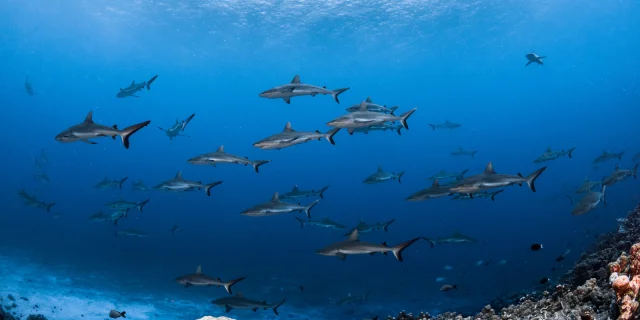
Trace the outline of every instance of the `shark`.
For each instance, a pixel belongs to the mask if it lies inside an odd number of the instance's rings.
[[[46,203],[37,199],[35,195],[30,195],[23,189],[19,191],[18,195],[25,201],[23,205],[30,207],[44,209],[49,213],[50,213],[51,207],[53,207],[56,203],[57,202]]]
[[[450,195],[453,193],[448,189],[451,189],[447,186],[440,186],[437,178],[430,187],[417,192],[411,195],[404,200],[409,201],[420,201],[437,198]]]
[[[432,248],[433,248],[435,244],[447,244],[452,243],[457,244],[474,243],[478,243],[478,241],[477,240],[470,237],[462,234],[458,232],[454,232],[454,234],[450,236],[446,237],[438,237],[438,238],[434,240],[425,237],[421,237],[425,240],[430,243],[431,247]]]
[[[183,132],[186,128],[187,124],[194,118],[195,114],[195,113],[190,115],[186,120],[180,121],[177,117],[174,125],[167,129],[163,129],[162,127],[158,127],[158,129],[164,132],[168,136],[170,140],[174,140],[172,139],[179,136],[187,137],[191,137],[180,133]]]
[[[363,180],[363,183],[368,184],[372,184],[379,183],[387,181],[396,180],[400,183],[401,183],[401,178],[405,172],[401,172],[397,174],[393,173],[385,172],[381,166],[379,166],[377,172],[374,173],[369,176]]]
[[[111,221],[112,222],[117,226],[118,221],[123,218],[127,218],[127,214],[130,209],[126,208],[128,209],[122,209],[115,211],[108,216],[107,215],[107,220]]]
[[[442,170],[439,172],[429,177],[428,180],[441,180],[448,179],[452,178],[458,180],[462,180],[469,169],[465,169],[460,172],[448,172],[444,170]]]
[[[246,216],[257,217],[269,216],[282,214],[289,213],[297,211],[304,212],[308,218],[311,218],[310,213],[311,209],[321,200],[319,199],[315,200],[308,205],[304,206],[300,204],[289,203],[280,201],[278,192],[275,192],[270,201],[252,207],[241,212],[241,214]]]
[[[149,236],[145,233],[135,229],[127,229],[129,230],[124,230],[116,231],[115,234],[117,236],[125,236],[143,238]]]
[[[577,147],[573,147],[567,150],[568,151],[563,150],[559,151],[553,151],[550,147],[545,150],[545,152],[532,162],[536,163],[540,163],[548,161],[557,159],[564,156],[569,156],[567,157],[572,158],[572,153],[576,148]]]
[[[385,106],[373,103],[370,97],[367,97],[365,101],[367,111],[376,112],[378,112],[390,114],[394,114],[394,111],[398,109],[398,106],[394,106],[390,108],[387,108],[385,104]],[[345,109],[348,112],[356,112],[360,110],[360,104],[355,104],[357,105],[352,105],[352,106]]]
[[[638,163],[631,169],[620,169],[618,164],[616,164],[615,169],[609,176],[603,179],[602,184],[604,186],[611,186],[617,183],[627,179],[627,178],[632,177],[637,180],[637,175]]]
[[[367,111],[366,101],[362,101],[358,110],[339,117],[328,122],[327,126],[338,128],[347,128],[348,133],[352,134],[356,128],[368,127],[374,125],[379,125],[388,122],[392,122],[399,121],[406,130],[410,129],[407,122],[408,118],[417,110],[417,107],[398,116],[391,114],[387,114],[376,112]]]
[[[249,309],[255,311],[259,309],[271,309],[278,316],[278,308],[286,302],[286,298],[281,301],[280,303],[270,304],[265,301],[259,301],[246,298],[241,294],[239,293],[232,297],[219,298],[211,302],[212,304],[224,307],[227,313],[234,309]]]
[[[370,225],[365,222],[361,220],[357,226],[345,234],[345,236],[349,236],[353,231],[354,230],[358,230],[358,234],[360,235],[364,235],[372,233],[374,231],[379,230],[383,230],[388,233],[388,228],[391,224],[395,222],[395,218],[386,222],[372,224]]]
[[[145,121],[125,128],[121,130],[118,129],[117,125],[110,127],[95,123],[92,119],[92,111],[89,112],[85,119],[82,123],[74,125],[58,134],[54,139],[62,143],[83,142],[90,144],[98,144],[90,140],[90,139],[102,137],[112,137],[114,140],[117,135],[121,137],[123,144],[126,149],[129,149],[129,140],[132,135],[149,124],[151,121]]]
[[[473,158],[474,158],[476,153],[478,153],[478,151],[476,150],[465,150],[461,147],[459,147],[458,150],[451,152],[450,154],[454,156],[470,156]]]
[[[326,186],[316,191],[317,190],[300,190],[298,186],[299,185],[295,185],[290,192],[286,192],[280,196],[280,199],[287,199],[304,198],[312,196],[318,196],[322,199],[324,199],[324,193],[329,187],[330,186]]]
[[[529,53],[525,55],[525,57],[528,61],[526,65],[524,66],[527,66],[531,64],[532,63],[537,63],[538,65],[542,65],[544,64],[542,59],[546,58],[546,56],[539,56],[535,53]]]
[[[500,189],[495,191],[489,192],[491,191],[485,191],[473,193],[473,197],[469,194],[463,193],[455,194],[452,198],[452,200],[467,200],[477,198],[491,198],[492,201],[495,201],[495,196],[500,193],[504,192],[504,189]]]
[[[302,229],[305,225],[311,226],[315,226],[323,228],[331,229],[335,230],[344,229],[347,227],[333,221],[327,217],[321,220],[304,220],[297,217],[294,218],[300,223]]]
[[[356,128],[355,128],[348,134],[353,135],[353,133],[356,133],[361,132],[365,134],[367,134],[372,131],[388,131],[386,130],[395,131],[398,135],[402,135],[401,130],[404,127],[401,125],[395,125],[384,123],[380,124],[376,124],[364,127]]]
[[[369,292],[367,292],[361,295],[352,295],[350,294],[343,298],[342,298],[335,303],[338,305],[344,305],[357,303],[361,302],[365,302],[368,300]]]
[[[245,279],[247,277],[242,277],[229,281],[223,281],[219,278],[213,278],[203,274],[201,266],[198,266],[196,272],[194,273],[181,276],[175,279],[176,282],[185,286],[185,287],[196,286],[216,286],[218,287],[223,286],[228,293],[232,295],[232,286]]]
[[[147,87],[147,90],[150,90],[150,85],[155,81],[158,76],[159,75],[155,75],[147,81],[144,81],[140,83],[136,83],[135,80],[127,87],[123,89],[124,88],[120,88],[120,90],[116,95],[117,98],[136,97],[140,97],[136,95],[137,92],[142,90]]]
[[[175,237],[176,232],[182,231],[182,230],[179,226],[178,224],[174,224],[170,230],[168,231],[171,231],[173,237],[174,235]]]
[[[321,133],[320,131],[312,132],[297,131],[292,129],[291,122],[288,122],[285,126],[282,132],[270,136],[253,144],[254,147],[262,149],[274,149],[278,150],[314,140],[321,140],[323,137],[333,145],[335,145],[333,138],[336,133],[340,130],[339,128],[331,130],[326,133]]]
[[[106,204],[105,203],[105,207],[110,208],[117,210],[122,209],[132,209],[136,208],[141,212],[143,211],[143,207],[151,200],[149,199],[138,202],[132,202],[126,201],[122,198],[118,199],[120,200],[113,201]]]
[[[25,91],[29,96],[33,96],[37,93],[34,90],[32,85],[29,80],[29,79],[28,75],[25,79],[25,84],[24,82],[25,87]]]
[[[392,252],[395,257],[399,262],[403,262],[402,252],[412,244],[419,240],[421,238],[414,238],[390,248],[386,243],[378,244],[359,241],[358,231],[357,229],[352,231],[347,240],[341,241],[330,245],[324,248],[317,250],[316,253],[326,256],[335,256],[342,260],[346,260],[347,255],[352,255],[367,254],[372,255],[376,253],[381,253],[385,255],[389,252]]]
[[[218,181],[207,184],[200,182],[185,180],[182,175],[182,171],[179,171],[174,178],[170,180],[164,181],[154,187],[154,189],[159,190],[175,192],[181,192],[199,190],[203,189],[206,192],[207,196],[211,196],[211,189],[214,187],[223,183],[223,181]]]
[[[573,215],[581,215],[586,213],[599,207],[599,205],[606,206],[605,192],[607,187],[606,185],[603,185],[601,191],[590,191],[585,194],[576,205],[573,209],[572,212]]]
[[[132,185],[132,191],[147,191],[148,189],[145,184],[144,184],[142,180],[138,180],[140,181],[134,181]]]
[[[610,153],[605,150],[603,150],[603,151],[599,156],[594,159],[593,164],[601,163],[610,160],[616,159],[621,160],[622,156],[624,155],[625,151],[622,151],[618,153]]]
[[[217,163],[218,164],[224,163],[235,164],[242,164],[246,166],[251,164],[257,174],[259,171],[259,167],[267,163],[271,162],[271,160],[259,160],[251,161],[246,157],[242,157],[230,154],[224,151],[224,146],[222,145],[214,152],[206,153],[187,160],[188,163],[196,165],[210,165],[215,167]]]
[[[525,177],[520,174],[515,175],[499,174],[494,171],[492,163],[489,162],[483,173],[468,177],[461,180],[455,186],[450,189],[453,192],[470,194],[473,199],[473,193],[484,190],[509,186],[515,184],[522,185],[522,183],[526,183],[528,185],[532,192],[536,192],[535,185],[536,180],[546,169],[546,167],[542,167],[526,177]]]
[[[50,179],[46,173],[34,173],[33,175],[34,181],[38,181],[42,183],[49,183],[50,181]]]
[[[91,215],[88,219],[94,222],[99,222],[108,221],[109,217],[109,216],[104,213],[103,211],[100,211],[96,213]]]
[[[288,104],[290,104],[290,98],[298,96],[310,96],[314,97],[319,94],[322,95],[331,95],[338,104],[339,100],[338,96],[349,89],[349,87],[332,90],[327,89],[326,87],[322,87],[301,83],[299,75],[296,75],[290,83],[275,87],[265,91],[259,94],[259,97],[271,99],[283,99]]]
[[[116,180],[110,180],[106,175],[105,178],[94,186],[94,188],[99,189],[109,189],[119,187],[117,188],[122,189],[122,184],[129,178],[127,177],[122,178],[124,179]]]
[[[453,129],[461,127],[463,125],[455,123],[448,120],[447,119],[444,123],[438,124],[429,124],[429,126],[431,126],[433,131],[435,131],[437,129],[446,129],[453,130]]]

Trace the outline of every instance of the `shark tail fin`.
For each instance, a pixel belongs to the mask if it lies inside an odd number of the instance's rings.
[[[389,113],[390,114],[395,116],[394,112],[398,109],[398,106],[394,106],[388,109],[390,110]]]
[[[211,194],[210,192],[212,188],[223,183],[223,181],[217,181],[212,183],[204,186],[206,187],[204,188],[207,195],[208,196],[212,195]]]
[[[528,63],[524,66],[527,66],[531,64],[533,62],[531,61],[527,62]]]
[[[401,172],[397,175],[397,179],[400,184],[401,182],[401,178],[404,174],[406,172]]]
[[[431,126],[433,131],[437,130],[436,129],[436,125],[432,124],[429,124],[429,126]]]
[[[619,153],[618,156],[618,160],[621,160],[623,155],[624,155],[625,151],[623,151]]]
[[[433,249],[435,245],[435,241],[431,239],[424,237],[421,238],[423,239],[428,242],[429,242],[432,249]]]
[[[603,186],[601,191],[602,195],[603,206],[607,206],[606,199],[606,186]]]
[[[130,148],[129,147],[129,140],[131,136],[132,135],[141,129],[147,126],[150,122],[151,121],[146,121],[141,123],[133,125],[123,129],[123,130],[119,131],[119,134],[121,138],[126,149]]]
[[[633,176],[636,181],[637,179],[637,171],[639,164],[640,163],[636,163],[636,164],[633,169]]]
[[[155,81],[158,76],[159,75],[157,75],[153,76],[149,81],[148,79],[147,84],[146,86],[149,91],[150,89],[150,85]]]
[[[547,167],[542,167],[531,174],[525,179],[527,179],[526,182],[529,187],[532,190],[530,191],[536,192],[535,185],[535,180],[539,177],[541,173],[545,171]]]
[[[577,147],[573,147],[569,149],[568,152],[568,157],[571,158],[572,158],[572,153],[576,148]]]
[[[272,308],[273,312],[277,315],[275,316],[279,316],[278,312],[278,308],[283,305],[286,301],[286,298],[284,299],[279,303]]]
[[[388,228],[391,224],[395,222],[395,219],[393,219],[389,221],[385,223],[384,222],[383,230],[386,232],[388,232]]]
[[[184,131],[189,122],[194,118],[195,114],[196,113],[191,114],[183,123],[181,129],[181,131]]]
[[[350,89],[349,88],[348,86],[347,88],[343,88],[332,90],[332,95],[334,99],[337,103],[340,103],[339,100],[338,96],[342,93]]]
[[[303,228],[305,224],[305,221],[297,217],[294,218],[301,224],[301,228]]]
[[[394,255],[398,261],[403,262],[402,252],[412,244],[420,239],[421,238],[415,238],[413,239],[408,241],[400,244],[392,248],[392,251]]]
[[[57,202],[53,202],[49,204],[46,206],[46,209],[47,213],[51,213],[50,212],[51,207],[55,205],[56,203]]]
[[[138,203],[136,205],[140,212],[144,211],[143,210],[143,207],[151,200],[149,199],[146,200]]]
[[[323,188],[319,190],[319,195],[321,199],[324,199],[323,193],[330,187],[328,186],[327,186],[323,187]]]
[[[460,177],[464,177],[464,176],[469,170],[470,169],[466,169],[464,170],[460,173]],[[458,180],[462,180],[460,179],[455,179]]]
[[[232,294],[232,292],[231,287],[237,283],[245,279],[247,277],[241,277],[234,280],[227,282],[223,284],[226,291],[230,294]]]
[[[400,126],[399,126],[396,131],[398,134],[399,135],[403,135],[401,133],[401,129],[404,127]]]
[[[574,198],[567,194],[564,195],[564,196],[569,199],[570,203],[573,204],[574,204]]]
[[[306,217],[311,218],[310,213],[311,209],[321,200],[319,199],[314,201],[306,207],[304,209],[304,213],[308,216]]]
[[[408,130],[409,129],[407,121],[410,116],[418,109],[416,108],[413,109],[400,115],[400,121],[403,127]]]
[[[124,182],[129,178],[127,177],[125,177],[119,181],[119,189],[122,189],[122,186]]]
[[[335,128],[326,133],[326,134],[325,138],[333,145],[335,145],[335,140],[334,142],[333,138],[338,131],[340,131],[340,128]]]
[[[504,190],[505,189],[500,189],[502,190],[499,190],[495,192],[491,195],[491,200],[494,201],[495,201],[495,196],[498,194],[503,192]]]
[[[271,162],[271,160],[257,160],[253,162],[252,165],[256,173],[259,173],[259,167],[264,164]]]

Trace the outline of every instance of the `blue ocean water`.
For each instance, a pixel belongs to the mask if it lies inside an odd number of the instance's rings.
[[[406,310],[435,312],[476,310],[496,297],[522,290],[542,290],[539,280],[546,276],[556,283],[584,249],[596,241],[593,235],[618,229],[616,221],[637,202],[638,184],[633,178],[607,189],[607,206],[580,216],[571,216],[572,204],[563,196],[587,178],[598,180],[612,172],[616,163],[631,169],[638,146],[640,42],[637,1],[381,1],[233,1],[79,1],[5,0],[0,3],[0,102],[2,106],[4,178],[1,191],[0,242],[3,290],[40,298],[42,305],[65,304],[65,312],[42,311],[52,319],[78,319],[78,314],[104,319],[111,308],[126,309],[131,319],[190,319],[226,313],[210,301],[228,294],[221,288],[183,287],[173,280],[202,266],[204,274],[225,279],[247,276],[233,288],[251,298],[276,302],[286,298],[279,316],[297,319],[356,319]],[[311,214],[314,219],[327,217],[349,226],[397,219],[386,231],[361,236],[368,241],[394,245],[418,236],[434,238],[460,232],[479,240],[476,244],[444,244],[433,247],[421,240],[405,251],[403,264],[388,256],[349,256],[346,261],[316,254],[317,249],[345,239],[344,232],[301,226],[293,217],[305,218],[302,213],[256,218],[239,215],[242,210],[271,199],[274,192],[288,192],[295,184],[306,190],[331,185]],[[344,130],[335,135],[335,146],[320,140],[280,150],[259,150],[251,144],[281,130],[288,121],[299,131],[328,131],[326,124],[369,96],[378,104],[399,106],[400,113],[418,107],[401,136],[391,131],[349,135]],[[454,201],[444,198],[413,203],[403,199],[432,183],[425,179],[441,170],[481,173],[490,160],[498,173],[529,174],[544,165],[549,166],[536,182],[536,194],[523,187],[509,187],[495,200]],[[123,127],[146,120],[152,123],[132,136],[129,150],[119,140],[95,139],[96,145],[57,142],[55,135],[82,120],[91,109],[95,123]],[[333,88],[349,87],[337,104],[330,96],[296,97],[289,103],[257,97],[260,92],[289,82],[297,73],[303,82]],[[174,177],[181,170],[187,179],[206,182],[222,180],[209,197],[203,192],[132,191],[131,182],[141,180],[149,187]],[[231,154],[273,161],[262,166],[259,174],[242,165],[193,166],[185,160],[222,146]],[[133,212],[116,225],[92,222],[87,218],[120,197],[132,201],[151,199],[142,212]],[[404,173],[401,184],[393,181],[369,186],[361,181],[379,168]],[[116,99],[119,89],[159,74],[157,80],[137,98]],[[573,156],[540,164],[532,163],[546,148],[565,149],[576,146]],[[167,128],[193,113],[197,114],[180,137],[170,141],[157,127]],[[46,202],[57,202],[50,211],[25,206],[17,194],[22,189]],[[275,318],[271,311],[232,310],[228,315],[240,319]],[[112,179],[128,178],[122,189],[98,190],[93,187],[106,176]],[[620,161],[591,164],[602,151],[626,152]],[[133,228],[149,233],[147,238],[114,237],[115,231]],[[341,298],[369,293],[367,302],[337,306]],[[433,130],[427,125],[449,120],[463,125],[454,130]],[[547,57],[543,66],[525,66],[530,51]],[[479,150],[474,158],[449,155],[460,147]],[[43,151],[49,160],[39,169],[33,164]],[[45,171],[51,181],[43,184],[32,176]],[[458,290],[441,292],[442,284],[457,284]],[[36,95],[25,94],[25,79],[33,86]],[[545,249],[534,253],[528,247],[541,242]],[[571,252],[563,262],[553,260],[570,248]],[[169,230],[175,223],[184,229],[173,236]]]

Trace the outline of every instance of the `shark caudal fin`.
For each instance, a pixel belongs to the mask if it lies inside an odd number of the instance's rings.
[[[526,182],[529,187],[532,190],[530,191],[536,192],[535,184],[535,180],[539,177],[541,173],[545,171],[547,167],[546,166],[539,169],[528,176]]]
[[[127,177],[125,177],[119,181],[119,189],[122,189],[122,186],[124,182],[129,178]]]
[[[196,113],[194,113],[190,115],[187,119],[183,121],[181,128],[181,131],[184,131],[189,122],[194,118],[195,114]]]
[[[431,126],[433,131],[437,130],[436,129],[436,125],[432,124],[429,124],[429,126]]]
[[[324,199],[323,193],[330,187],[328,186],[327,186],[323,187],[323,188],[319,190],[319,195],[321,199]]]
[[[321,200],[319,199],[312,202],[312,203],[305,207],[303,211],[308,216],[306,217],[311,218],[310,213],[311,209]]]
[[[408,241],[400,244],[392,248],[392,251],[394,255],[398,261],[403,262],[402,252],[412,244],[420,239],[421,238],[415,238],[413,239]]]
[[[145,200],[141,202],[138,202],[136,205],[139,211],[141,212],[143,211],[143,207],[151,200],[149,199]]]
[[[217,181],[210,184],[205,185],[204,187],[205,193],[206,191],[207,196],[210,196],[210,192],[211,188],[212,188],[223,183],[223,181]]]
[[[401,126],[399,126],[396,131],[398,134],[398,135],[402,135],[401,130],[403,127]]]
[[[47,213],[51,213],[50,212],[51,207],[55,205],[56,203],[57,202],[53,202],[51,203],[46,205],[46,209]]]
[[[284,299],[279,303],[272,308],[273,312],[278,316],[279,316],[278,312],[278,308],[283,305],[286,301],[286,298]]]
[[[303,220],[297,217],[294,218],[301,224],[301,228],[303,228],[305,224],[305,220]]]
[[[332,90],[332,95],[334,99],[337,103],[340,103],[339,100],[338,96],[342,93],[350,89],[351,88],[342,88],[338,89]]]
[[[399,108],[398,106],[394,106],[390,108],[389,109],[389,114],[393,115],[395,116],[394,112]]]
[[[147,126],[150,122],[151,121],[146,121],[141,123],[130,126],[119,131],[119,134],[126,149],[130,148],[129,147],[129,140],[131,136],[139,130]]]
[[[388,232],[388,228],[391,224],[395,222],[395,219],[393,219],[391,220],[386,222],[383,226],[383,230],[386,232]]]
[[[636,164],[633,169],[633,176],[636,181],[637,179],[637,171],[639,164],[640,163],[636,163]]]
[[[577,147],[573,147],[569,149],[567,153],[568,157],[571,158],[572,158],[572,153],[576,148]]]
[[[252,165],[256,173],[259,173],[259,168],[260,166],[265,164],[271,162],[271,160],[255,160],[257,161],[253,161]]]
[[[397,179],[400,184],[401,182],[401,178],[404,174],[406,172],[401,172],[397,175]]]
[[[333,145],[335,145],[335,141],[333,139],[334,135],[339,131],[340,131],[340,128],[335,128],[327,132],[325,138]]]
[[[427,238],[423,236],[422,238],[421,236],[421,238],[430,243],[431,248],[433,249],[435,245],[435,241],[431,239]]]
[[[401,115],[400,116],[400,121],[403,127],[408,130],[409,129],[407,121],[410,116],[418,109],[416,108],[413,109]]]
[[[151,79],[147,81],[146,86],[149,91],[150,89],[150,85],[155,81],[158,76],[159,75],[156,75],[151,78]]]
[[[232,292],[231,287],[237,283],[245,279],[247,277],[241,277],[234,280],[227,282],[223,283],[223,285],[226,291],[230,294],[232,294]]]

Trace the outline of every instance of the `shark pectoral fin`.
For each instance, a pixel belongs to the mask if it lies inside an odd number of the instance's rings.
[[[377,252],[373,252],[369,253],[369,255],[375,255],[376,253]]]
[[[340,260],[345,261],[346,259],[346,254],[340,253],[338,253],[337,256]]]
[[[252,311],[255,312],[259,309],[257,308],[252,308]]]
[[[282,99],[288,104],[290,104],[290,97],[283,97]]]
[[[348,128],[347,131],[350,135],[353,135],[355,128]],[[366,132],[364,133],[369,133],[367,132]]]
[[[141,96],[131,95],[133,97],[139,98]]]
[[[225,312],[227,312],[227,313],[231,311],[233,308],[231,306],[227,305],[225,305]]]
[[[184,287],[186,288],[192,286],[192,284],[187,282],[187,284],[186,282]]]
[[[81,141],[88,144],[94,144],[94,145],[98,143],[84,139],[78,141]]]
[[[383,255],[387,256],[387,252],[383,252]]]

